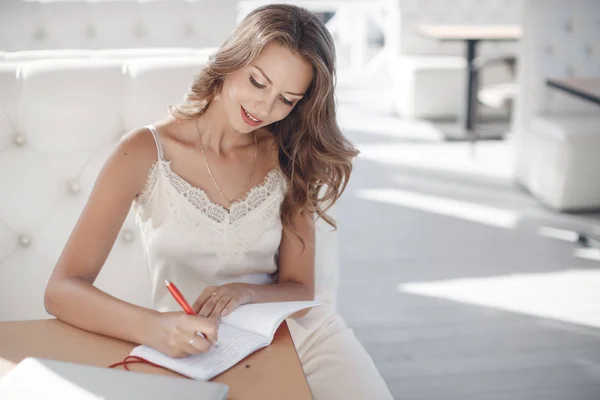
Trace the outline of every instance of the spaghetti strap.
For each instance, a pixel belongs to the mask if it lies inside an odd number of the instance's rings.
[[[158,157],[160,160],[164,160],[164,156],[162,144],[159,132],[158,131],[153,125],[147,125],[146,128],[150,130],[154,138],[156,145],[158,153]]]

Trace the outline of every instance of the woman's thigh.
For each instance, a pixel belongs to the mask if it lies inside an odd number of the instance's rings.
[[[314,336],[305,345],[301,354],[301,362],[315,400],[336,400],[340,399],[351,400],[376,399],[380,400],[393,399],[386,385],[371,358],[357,339],[351,329],[347,328],[338,315],[333,322],[328,324]]]

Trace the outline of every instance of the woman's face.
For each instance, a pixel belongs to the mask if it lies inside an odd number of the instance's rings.
[[[224,82],[222,90],[219,97],[232,127],[239,132],[248,133],[262,127],[283,119],[289,114],[307,90],[313,77],[312,65],[300,56],[275,43],[271,43],[246,67],[240,69],[228,75]]]

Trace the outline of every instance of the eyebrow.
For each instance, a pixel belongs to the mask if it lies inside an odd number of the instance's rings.
[[[256,65],[253,64],[252,66],[259,70],[265,78],[271,85],[273,84],[269,77],[266,74],[261,68]],[[289,92],[285,92],[285,93],[301,97],[304,96],[304,93],[297,93]]]

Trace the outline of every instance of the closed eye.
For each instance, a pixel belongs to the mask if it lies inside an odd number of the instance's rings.
[[[251,84],[260,89],[263,89],[267,86],[265,85],[260,84],[251,76],[249,77]]]
[[[256,81],[251,75],[249,78],[249,79],[252,85],[259,89],[263,89],[266,88],[266,85],[261,84]],[[288,106],[292,106],[293,104],[293,102],[289,100],[282,96],[281,97],[282,102]]]

